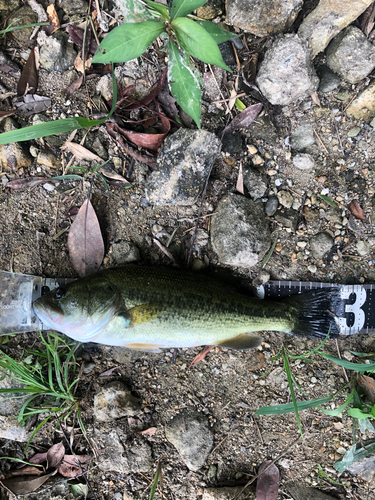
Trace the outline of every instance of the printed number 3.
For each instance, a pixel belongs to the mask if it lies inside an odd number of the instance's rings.
[[[354,313],[354,323],[352,327],[348,326],[347,322],[347,318],[338,318],[338,325],[341,331],[341,335],[350,335],[358,333],[364,327],[365,321],[365,313],[361,307],[365,302],[367,297],[365,289],[359,285],[354,285],[350,286],[343,286],[340,291],[340,295],[342,299],[348,299],[352,293],[355,293],[356,298],[354,304],[347,304],[345,307],[345,313]]]

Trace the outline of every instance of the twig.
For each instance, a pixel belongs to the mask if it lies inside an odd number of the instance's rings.
[[[156,238],[153,238],[153,241],[168,258],[174,262],[175,262],[175,260],[173,256],[169,250]]]
[[[257,429],[262,445],[264,445],[264,441],[261,434],[260,430],[255,418],[253,416],[252,419]]]
[[[342,359],[339,347],[337,338],[335,339],[336,345],[336,346],[339,358]],[[342,367],[346,381],[347,382],[349,382],[349,380],[345,367]]]
[[[343,111],[344,113],[347,109],[351,104],[357,96],[357,94],[355,94],[351,100],[349,102]]]
[[[227,98],[229,99],[225,99],[214,101],[212,101],[212,104],[227,102],[231,100],[231,98]],[[236,98],[242,97],[248,95],[245,93],[240,93],[242,94],[237,94]]]
[[[223,100],[224,98],[224,96],[217,81],[216,77],[214,73],[211,65],[209,65],[210,71],[215,81],[220,94],[222,98]],[[228,114],[233,118],[231,111],[228,106],[226,102],[225,101],[225,106]]]
[[[191,239],[190,247],[187,260],[187,267],[190,267],[191,260],[192,256],[193,248],[196,237],[197,234],[199,221],[202,213],[204,201],[208,183],[211,173],[215,161],[215,157],[211,159],[211,162],[206,180],[205,185],[203,190],[201,204],[199,210],[198,215],[195,226],[195,230],[193,235]]]
[[[228,437],[229,436],[227,436],[223,438],[220,442],[211,452],[209,456],[211,456],[221,445]]]
[[[313,129],[314,132],[319,141],[324,149],[329,156],[330,153],[329,152],[322,141],[320,137],[316,131],[317,130]]]

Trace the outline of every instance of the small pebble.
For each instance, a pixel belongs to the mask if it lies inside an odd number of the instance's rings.
[[[310,265],[309,264],[308,269],[311,273],[316,273],[317,271],[317,267],[314,265]]]

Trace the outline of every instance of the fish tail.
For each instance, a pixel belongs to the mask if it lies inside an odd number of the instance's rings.
[[[290,306],[294,319],[294,323],[291,334],[306,337],[319,338],[324,339],[329,332],[329,338],[336,338],[341,335],[338,321],[338,317],[342,316],[342,301],[339,290],[335,288],[325,288],[291,296],[283,301]]]

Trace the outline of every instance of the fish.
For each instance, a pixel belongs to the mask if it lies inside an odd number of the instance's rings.
[[[340,332],[335,311],[340,301],[337,289],[328,288],[295,295],[279,301],[262,300],[239,291],[214,277],[203,273],[183,271],[176,268],[151,267],[131,265],[124,267],[107,269],[58,287],[37,299],[33,304],[36,315],[48,329],[58,331],[79,342],[91,342],[149,352],[160,352],[167,348],[195,347],[205,345],[216,346],[242,350],[257,347],[263,341],[260,332],[269,331],[283,332],[304,337],[325,338],[329,332],[330,337],[338,337]]]

